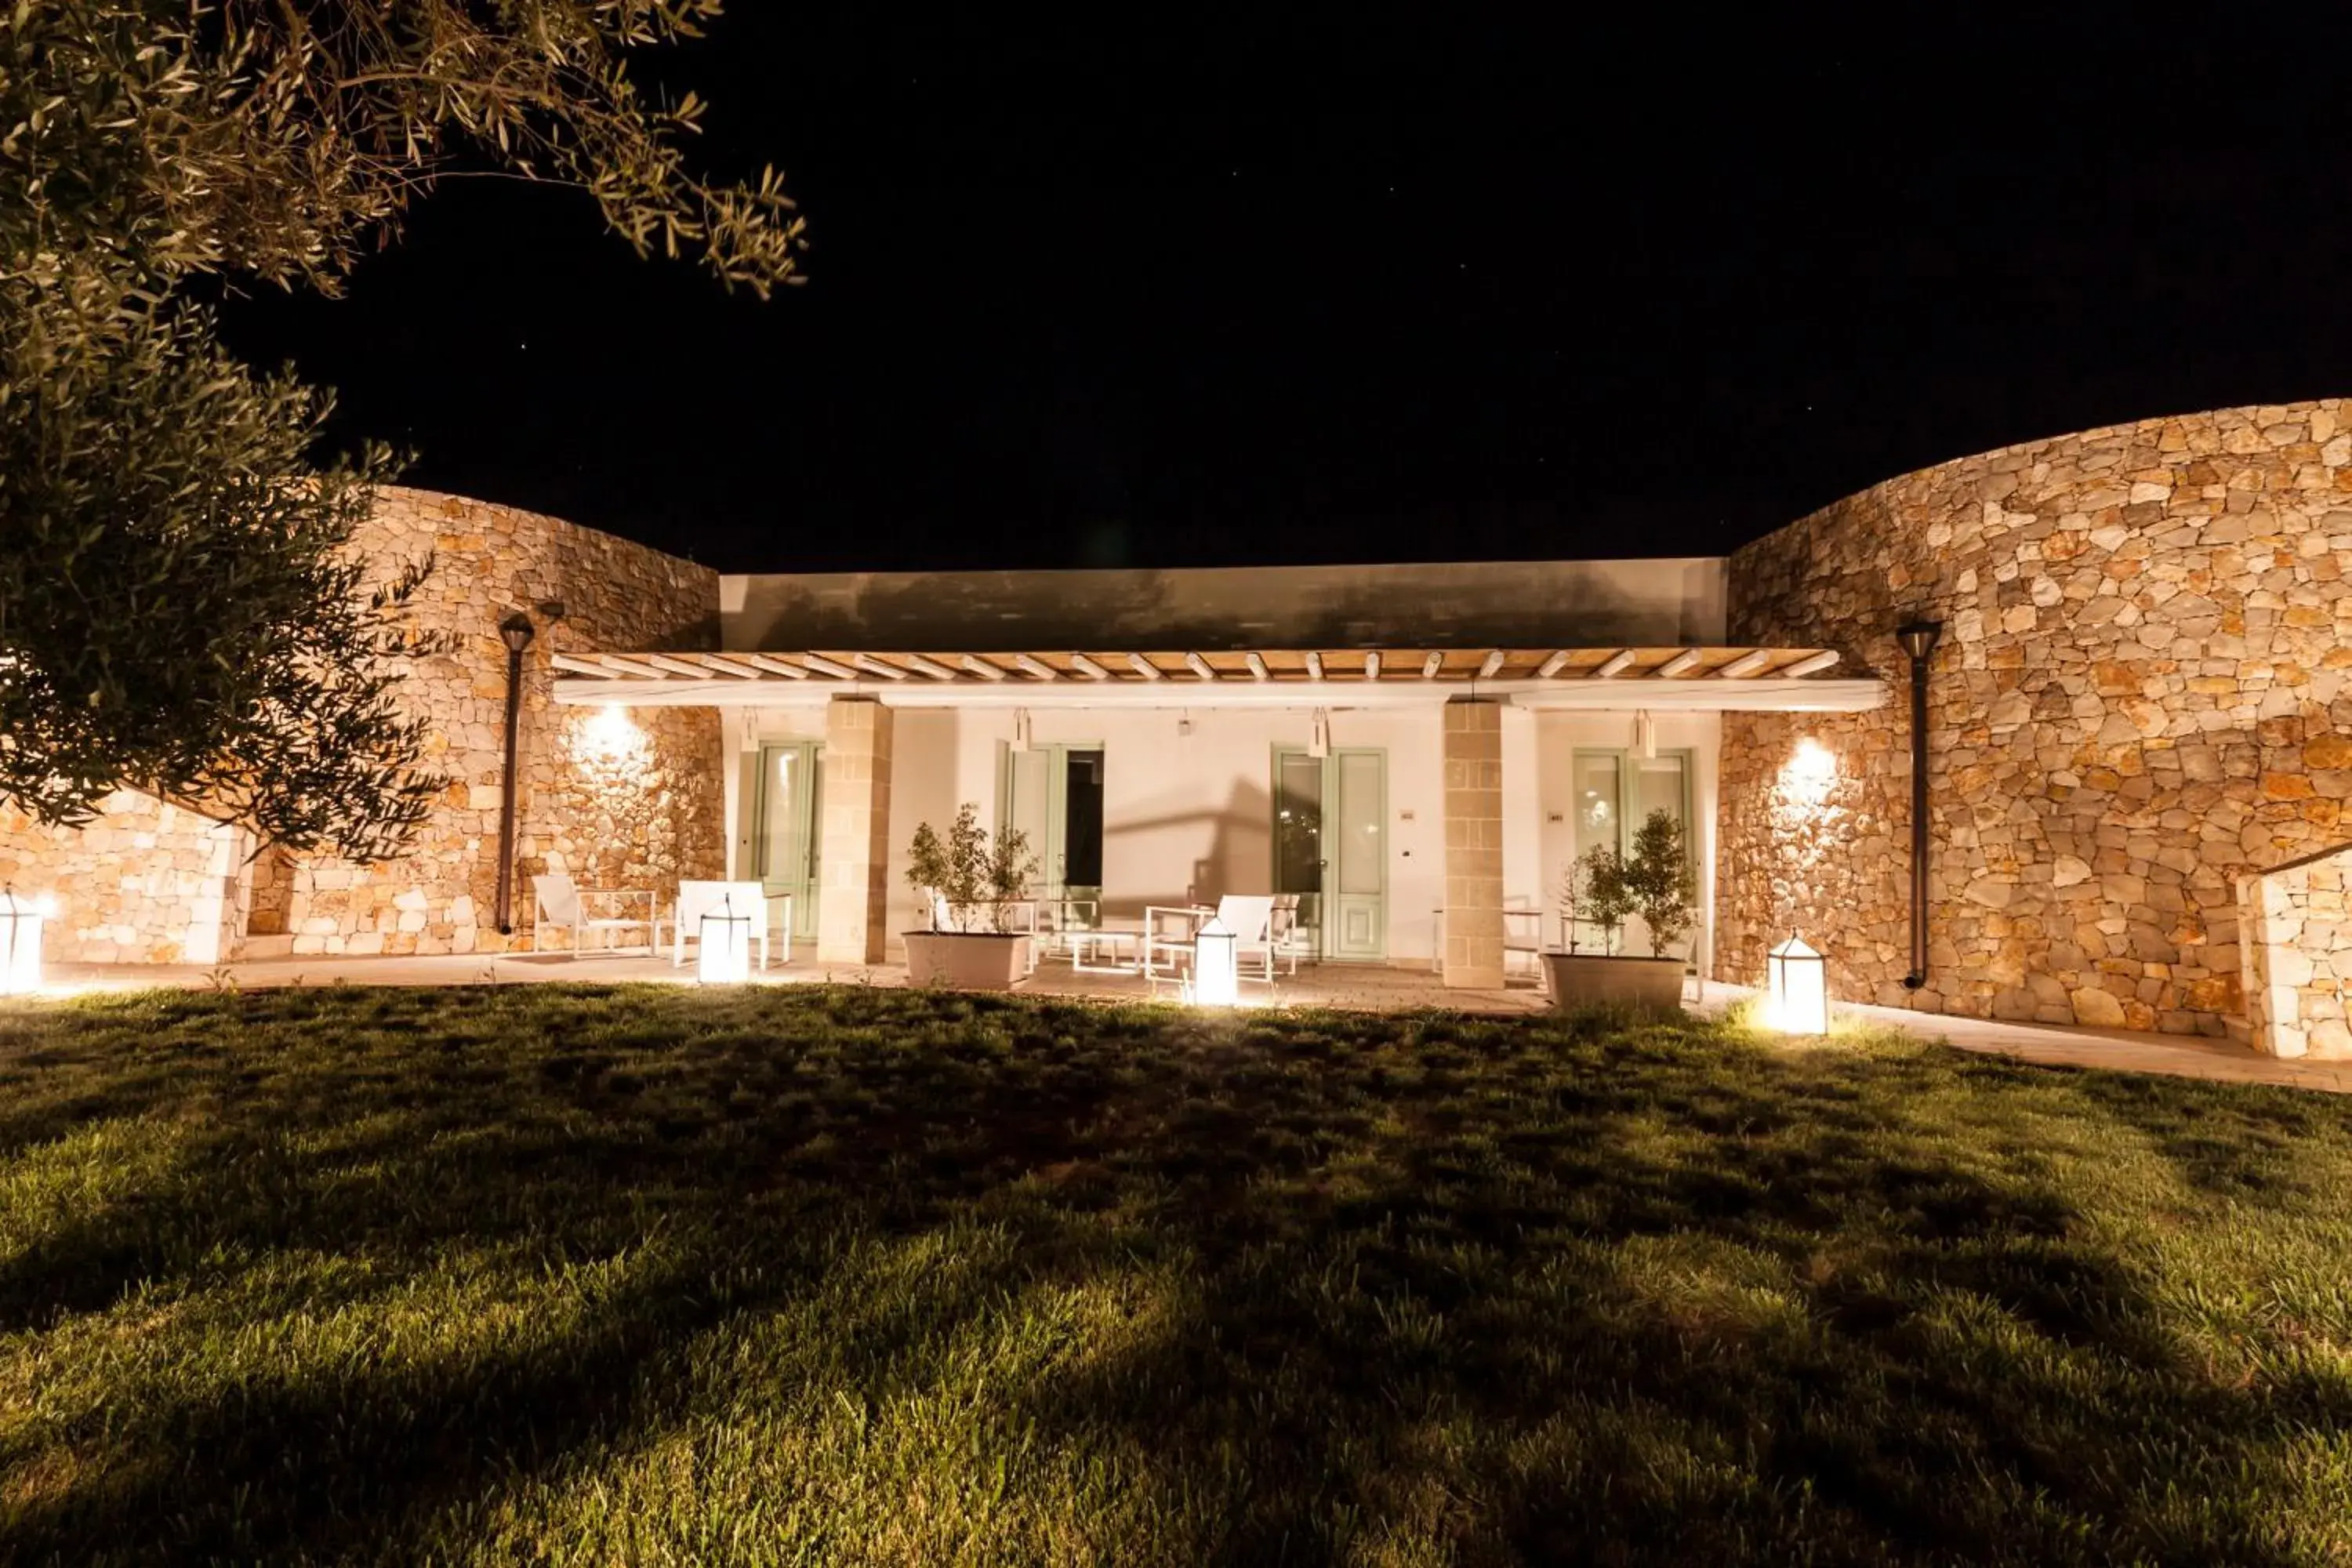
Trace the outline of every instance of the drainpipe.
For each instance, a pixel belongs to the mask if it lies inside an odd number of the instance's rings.
[[[1910,661],[1911,679],[1910,941],[1910,971],[1903,980],[1906,988],[1916,991],[1927,984],[1928,957],[1927,918],[1928,836],[1927,782],[1927,662],[1940,637],[1940,623],[1916,620],[1899,626],[1895,635]]]
[[[496,928],[501,935],[512,933],[511,901],[517,790],[516,780],[524,654],[536,634],[529,616],[518,610],[499,624],[499,633],[508,651],[504,743],[495,906]]]

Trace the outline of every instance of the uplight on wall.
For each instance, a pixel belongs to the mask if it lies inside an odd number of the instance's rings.
[[[1824,957],[1792,931],[1789,938],[1768,953],[1768,1026],[1790,1034],[1822,1035],[1828,1033],[1829,1020]]]
[[[1192,1000],[1199,1005],[1230,1006],[1237,1002],[1237,936],[1213,916],[1196,933],[1193,942]]]
[[[37,900],[18,895],[11,888],[0,890],[0,994],[26,994],[37,991],[42,984],[42,945],[44,922],[56,912],[53,901],[46,896]]]
[[[698,981],[707,984],[744,984],[750,979],[750,955],[752,918],[750,913],[734,911],[730,893],[719,908],[706,911],[698,921]]]
[[[643,748],[646,738],[626,708],[618,704],[602,703],[582,722],[580,732],[582,745],[591,757],[605,761],[615,761]]]

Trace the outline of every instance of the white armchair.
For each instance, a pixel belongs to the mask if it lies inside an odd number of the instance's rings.
[[[672,945],[674,968],[683,966],[688,940],[699,941],[699,923],[703,916],[730,906],[735,911],[753,916],[752,936],[759,947],[761,969],[769,968],[771,932],[770,903],[761,882],[747,881],[681,880],[673,910]],[[788,965],[792,960],[792,900],[790,895],[782,896],[783,960]]]
[[[655,893],[649,889],[580,889],[567,873],[551,872],[534,875],[534,946],[544,952],[546,945],[538,938],[541,928],[551,925],[570,928],[572,953],[580,955],[583,933],[603,934],[606,952],[619,945],[614,939],[631,931],[642,932],[646,953],[651,956],[657,947],[657,919]],[[627,905],[643,899],[645,913],[641,919],[626,912]],[[593,902],[624,912],[600,915],[589,912]]]
[[[1213,918],[1235,937],[1236,967],[1239,978],[1274,984],[1277,942],[1273,931],[1276,898],[1272,895],[1226,895],[1214,906],[1147,906],[1142,960],[1146,977],[1158,978],[1163,959],[1171,973],[1190,960],[1198,931]]]

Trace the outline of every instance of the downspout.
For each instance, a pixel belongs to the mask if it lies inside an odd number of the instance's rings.
[[[1928,893],[1927,722],[1927,662],[1939,639],[1940,623],[1916,620],[1899,626],[1895,635],[1910,661],[1911,684],[1910,924],[1910,970],[1903,981],[1906,988],[1916,991],[1927,984],[1928,963],[1927,908]]]
[[[524,654],[536,634],[529,616],[518,611],[500,623],[499,635],[508,651],[504,742],[495,904],[495,925],[501,936],[512,933],[511,901],[517,794],[517,770]]]

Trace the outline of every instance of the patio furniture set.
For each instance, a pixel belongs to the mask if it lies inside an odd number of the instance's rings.
[[[1140,975],[1155,993],[1166,983],[1189,994],[1198,937],[1213,921],[1233,938],[1236,978],[1274,987],[1278,974],[1295,975],[1300,960],[1317,958],[1316,931],[1301,922],[1297,895],[1226,895],[1214,905],[1147,906],[1140,921],[1102,918],[1097,900],[1035,898],[1009,900],[1002,909],[1007,933],[1030,936],[1028,972],[1034,974],[1044,962],[1066,961],[1074,973]],[[667,943],[675,966],[682,966],[704,916],[725,910],[761,912],[751,928],[762,971],[771,965],[771,937],[780,932],[784,963],[792,962],[792,898],[768,895],[758,881],[684,880],[666,912],[654,890],[583,889],[565,872],[534,876],[535,927],[568,930],[572,956],[639,947],[655,955]]]

